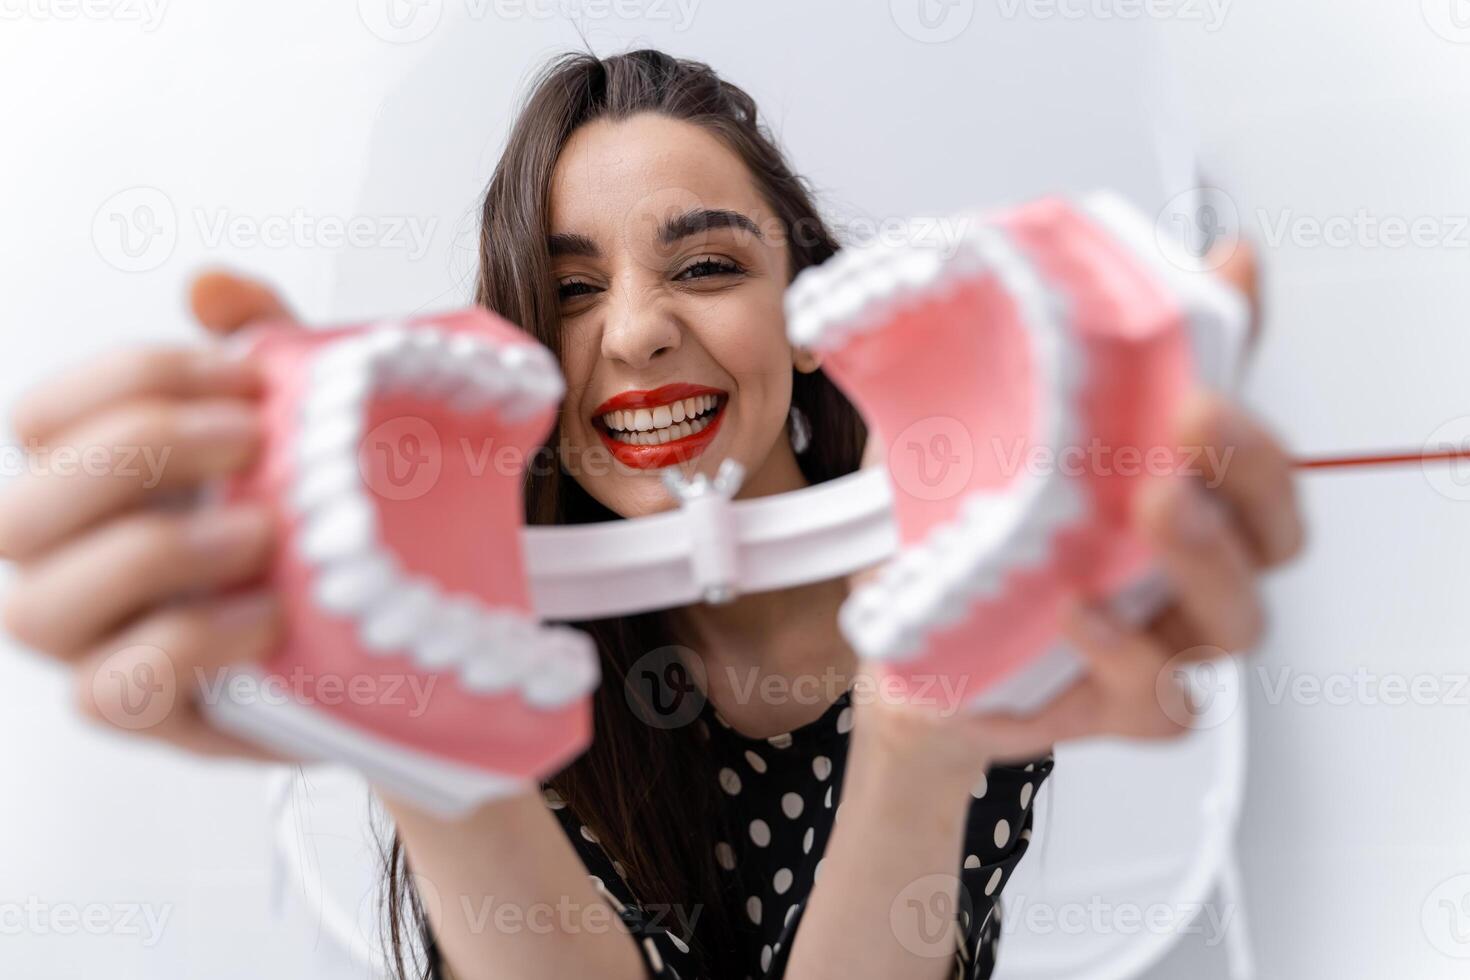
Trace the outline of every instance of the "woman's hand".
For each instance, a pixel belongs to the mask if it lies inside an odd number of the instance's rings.
[[[248,587],[265,569],[273,543],[269,517],[260,507],[195,503],[196,491],[209,482],[237,473],[253,461],[262,437],[255,404],[262,383],[253,364],[216,348],[141,350],[104,357],[42,385],[21,401],[14,414],[13,428],[30,455],[29,471],[0,493],[0,556],[17,563],[18,573],[4,601],[4,624],[19,641],[71,667],[79,703],[87,715],[124,730],[156,736],[199,753],[260,756],[260,752],[208,727],[198,709],[200,695],[225,667],[267,656],[275,642],[279,614],[274,596]],[[196,317],[213,332],[223,335],[256,321],[285,317],[286,310],[271,291],[243,279],[216,273],[198,278],[191,293]]]

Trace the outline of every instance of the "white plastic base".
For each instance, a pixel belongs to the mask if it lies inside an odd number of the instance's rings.
[[[359,770],[375,788],[446,818],[460,816],[485,803],[531,789],[525,781],[450,762],[388,740],[294,702],[275,700],[234,701],[227,697],[203,707],[211,723],[222,730],[291,758],[344,764]],[[259,675],[244,670],[236,672],[255,678]]]

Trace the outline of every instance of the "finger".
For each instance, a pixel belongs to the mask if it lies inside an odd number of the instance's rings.
[[[198,321],[214,334],[227,335],[245,327],[266,322],[294,322],[295,317],[274,290],[259,281],[224,271],[210,271],[197,276],[190,287],[190,305]]]
[[[1173,588],[1176,601],[1191,627],[1189,646],[1210,645],[1230,650],[1245,650],[1260,641],[1265,617],[1256,590],[1254,560],[1225,508],[1191,479],[1175,478],[1151,482],[1138,495],[1135,514],[1136,525],[1154,551]]]
[[[259,393],[262,381],[257,364],[224,348],[198,350],[164,349],[120,353],[85,365],[36,390],[21,399],[13,413],[13,428],[18,438],[29,447],[39,446],[108,406],[131,401],[218,398],[247,398]]]
[[[1250,309],[1250,319],[1248,345],[1253,347],[1258,340],[1261,320],[1260,313],[1260,297],[1259,266],[1254,248],[1245,240],[1230,240],[1219,243],[1207,258],[1207,265],[1215,269],[1218,276],[1244,296]]]
[[[5,621],[12,634],[28,645],[64,658],[75,655],[147,607],[195,590],[211,590],[253,579],[264,571],[270,551],[271,527],[268,512],[254,505],[203,510],[184,515],[146,513],[121,519],[67,545],[24,573],[7,595]]]
[[[1176,719],[1183,717],[1169,688],[1161,696],[1159,678],[1168,657],[1146,634],[1126,628],[1113,616],[1099,609],[1078,605],[1068,611],[1064,620],[1064,635],[1084,663],[1086,675],[1038,711],[1028,716],[990,714],[974,718],[975,733],[999,759],[1021,759],[1057,742],[1099,735],[1154,738],[1176,735],[1184,729]]]
[[[202,482],[240,470],[252,460],[262,438],[262,425],[254,406],[248,402],[210,400],[187,403],[134,403],[106,413],[58,435],[52,446],[0,495],[0,556],[25,561],[107,516],[136,505],[160,491],[196,486]]]
[[[278,602],[268,593],[250,593],[232,597],[206,600],[156,611],[93,647],[78,664],[75,674],[77,704],[85,716],[116,729],[156,737],[201,754],[281,760],[209,726],[200,705],[222,693],[225,669],[267,659],[279,640],[281,623]]]
[[[1201,447],[1205,482],[1229,502],[1241,524],[1254,561],[1266,568],[1281,564],[1296,555],[1304,543],[1304,532],[1289,458],[1277,441],[1245,412],[1223,398],[1203,392],[1188,404],[1179,423],[1179,445]]]

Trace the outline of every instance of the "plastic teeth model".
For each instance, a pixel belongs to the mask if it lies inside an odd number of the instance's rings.
[[[532,613],[522,558],[522,473],[548,431],[565,389],[555,358],[527,336],[481,310],[335,331],[266,330],[255,343],[271,379],[264,406],[269,436],[262,461],[231,493],[273,503],[282,532],[272,578],[286,605],[287,632],[279,653],[212,709],[217,723],[291,755],[351,761],[384,787],[446,812],[457,811],[557,770],[589,744],[591,694],[599,680],[598,659],[589,635],[570,627],[543,627]]]
[[[1151,224],[1120,198],[1098,194],[1077,206],[1055,200],[950,223],[966,232],[949,254],[920,245],[857,247],[798,277],[787,296],[788,338],[823,354],[823,368],[859,408],[885,450],[900,550],[869,582],[855,589],[840,612],[839,627],[857,651],[900,680],[910,695],[949,708],[1031,710],[1075,678],[1076,659],[1055,645],[1062,604],[1070,594],[1112,599],[1141,613],[1153,583],[1147,551],[1128,529],[1130,500],[1143,479],[1177,459],[1169,433],[1181,401],[1197,381],[1229,384],[1247,321],[1241,298],[1191,268],[1186,256],[1162,251]]]

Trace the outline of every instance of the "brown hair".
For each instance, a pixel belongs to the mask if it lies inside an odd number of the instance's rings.
[[[719,78],[710,67],[648,49],[606,58],[578,52],[556,58],[543,69],[526,99],[485,195],[476,301],[518,325],[560,356],[559,312],[548,247],[551,177],[563,147],[578,128],[596,119],[620,119],[648,111],[695,124],[714,134],[744,162],[762,196],[783,224],[790,247],[791,275],[828,259],[840,247],[820,217],[805,182],[791,171],[747,92]],[[658,612],[574,624],[594,636],[602,658],[603,682],[595,697],[594,741],[587,752],[548,782],[621,866],[638,901],[698,914],[694,938],[715,977],[732,968],[737,926],[713,856],[723,812],[704,750],[690,726],[668,729],[644,723],[630,705],[625,675],[641,655],[678,642],[667,614]],[[796,458],[806,479],[814,484],[853,472],[859,465],[867,431],[858,413],[821,370],[793,375],[792,401],[811,422],[811,446]],[[558,435],[554,430],[526,476],[526,520],[532,524],[573,524],[617,519],[554,461]],[[401,843],[395,838],[388,855],[388,919],[397,975],[405,978],[402,919],[412,918],[428,956],[418,976],[441,977],[437,950],[409,881]]]

